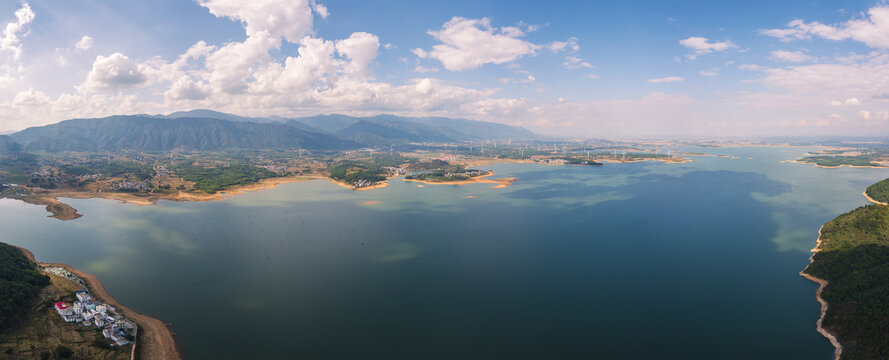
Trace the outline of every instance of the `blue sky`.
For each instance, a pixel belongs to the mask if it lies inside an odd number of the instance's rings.
[[[0,34],[0,133],[72,118],[207,108],[247,115],[301,116],[319,113],[433,115],[461,117],[521,125],[546,135],[596,136],[869,135],[889,132],[889,76],[889,7],[872,1],[698,1],[568,2],[460,1],[438,2],[396,1],[249,0],[93,1],[0,3],[0,25],[8,24]]]

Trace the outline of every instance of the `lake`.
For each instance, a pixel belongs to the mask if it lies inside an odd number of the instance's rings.
[[[832,359],[833,347],[814,329],[820,308],[814,297],[816,285],[797,275],[807,264],[820,224],[867,202],[861,194],[866,186],[889,176],[887,169],[826,169],[780,161],[797,159],[810,148],[684,148],[734,157],[697,157],[685,164],[646,162],[589,167],[504,164],[489,166],[498,176],[519,178],[510,188],[494,189],[488,184],[419,186],[397,178],[387,188],[353,192],[324,181],[294,183],[217,202],[193,203],[160,202],[160,206],[139,206],[98,199],[64,200],[85,216],[68,222],[47,218],[43,207],[0,199],[0,241],[30,248],[41,261],[63,262],[98,276],[111,294],[128,307],[172,324],[184,356],[189,359],[286,358],[329,359],[383,358],[390,359]]]

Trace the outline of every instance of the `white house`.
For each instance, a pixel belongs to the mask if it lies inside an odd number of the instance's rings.
[[[83,308],[83,303],[79,301],[75,301],[73,304],[73,313],[76,315],[81,315],[83,312],[84,306]]]
[[[92,302],[93,300],[90,294],[83,291],[81,291],[76,293],[76,297],[81,301],[84,302]]]

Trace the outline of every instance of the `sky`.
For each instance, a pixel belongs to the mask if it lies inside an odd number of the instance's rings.
[[[869,1],[540,1],[252,0],[156,0],[8,1],[0,2],[0,134],[70,119],[125,114],[155,114],[202,108],[250,116],[302,116],[337,113],[360,116],[388,113],[410,116],[450,116],[518,125],[545,135],[581,138],[602,137],[889,135],[889,3]]]

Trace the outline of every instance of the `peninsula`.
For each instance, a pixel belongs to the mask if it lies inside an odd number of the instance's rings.
[[[817,296],[822,305],[822,315],[818,322],[818,329],[836,346],[835,359],[889,359],[889,344],[886,340],[886,335],[889,331],[889,207],[875,204],[863,206],[842,215],[825,224],[822,228],[811,262],[800,274],[820,284]]]
[[[116,301],[103,287],[96,277],[64,264],[38,262],[30,251],[0,242],[0,266],[27,275],[28,288],[35,291],[20,292],[11,309],[4,308],[0,314],[4,320],[0,325],[0,347],[10,359],[86,358],[119,359],[181,359],[170,330],[159,320],[139,314]],[[23,278],[6,271],[3,276],[12,276],[2,281],[9,281],[13,278]]]

